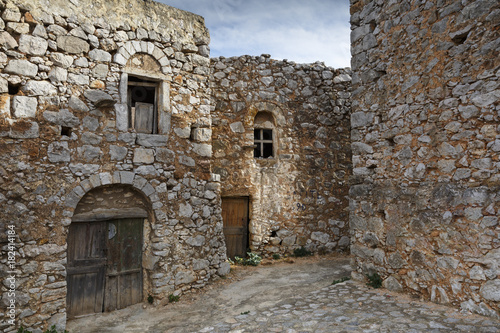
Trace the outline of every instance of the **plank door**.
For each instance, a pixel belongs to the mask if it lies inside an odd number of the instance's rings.
[[[110,311],[124,308],[130,305],[138,303],[142,301],[142,291],[143,287],[142,272],[142,253],[143,223],[143,219],[122,219],[108,222],[107,245],[108,250],[106,275],[105,300],[105,311]]]
[[[106,224],[101,222],[91,222],[87,223],[72,223],[69,228],[68,239],[67,286],[67,313],[70,318],[76,316],[102,312],[103,308],[104,288],[106,259]]]
[[[222,198],[222,205],[223,229],[225,238],[228,258],[234,258],[235,256],[246,257],[246,254],[248,246],[248,213],[249,201],[248,197],[240,197],[236,198]]]

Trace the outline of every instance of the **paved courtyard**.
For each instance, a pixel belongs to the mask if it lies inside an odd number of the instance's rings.
[[[229,332],[233,333],[268,332],[284,332],[288,333],[311,332],[474,332],[500,332],[500,320],[481,316],[461,313],[456,309],[427,302],[422,302],[407,295],[392,293],[382,289],[371,289],[361,282],[347,281],[332,285],[333,281],[349,275],[349,259],[341,256],[297,260],[293,263],[280,263],[267,266],[238,268],[228,278],[197,294],[184,295],[178,303],[155,307],[139,304],[123,310],[77,319],[69,322],[68,329],[71,333],[99,332],[106,333],[118,332],[122,333],[145,332],[163,333],[170,332]]]

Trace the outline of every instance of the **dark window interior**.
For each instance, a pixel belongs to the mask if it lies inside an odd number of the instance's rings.
[[[273,157],[273,134],[271,129],[254,129],[254,158],[266,158]]]

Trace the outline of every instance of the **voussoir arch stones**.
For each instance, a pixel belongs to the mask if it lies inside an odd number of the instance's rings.
[[[141,41],[129,41],[122,45],[118,50],[114,56],[113,61],[119,65],[126,66],[129,59],[137,53],[141,53],[148,54],[158,61],[161,66],[161,70],[163,74],[170,74],[171,72],[170,62],[167,56],[162,49],[159,48],[151,42]]]
[[[245,127],[254,127],[254,122],[255,116],[260,112],[268,112],[273,115],[277,125],[281,127],[282,126],[286,126],[286,119],[284,115],[281,107],[271,102],[259,102],[250,106],[245,117]]]
[[[160,209],[163,205],[155,188],[144,178],[130,171],[117,171],[112,174],[107,172],[95,174],[79,183],[66,194],[64,204],[66,212],[65,216],[72,216],[81,199],[89,192],[94,189],[104,186],[110,186],[115,185],[124,186],[129,186],[140,193],[149,201],[149,205],[155,221],[161,221],[166,219],[166,214]],[[68,225],[72,222],[72,217],[67,217],[63,222],[64,225]]]

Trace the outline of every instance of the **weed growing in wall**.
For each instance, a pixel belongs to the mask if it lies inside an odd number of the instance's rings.
[[[294,251],[294,256],[297,257],[302,257],[311,256],[312,254],[312,252],[308,251],[306,248],[302,247],[298,248],[297,247]]]
[[[258,254],[250,252],[248,252],[247,255],[248,256],[247,258],[243,258],[236,256],[235,257],[235,262],[238,264],[246,266],[258,266],[263,258],[258,255]]]
[[[375,273],[366,275],[369,281],[367,284],[367,285],[372,287],[376,289],[381,287],[382,285],[382,279],[378,273],[376,271]]]

